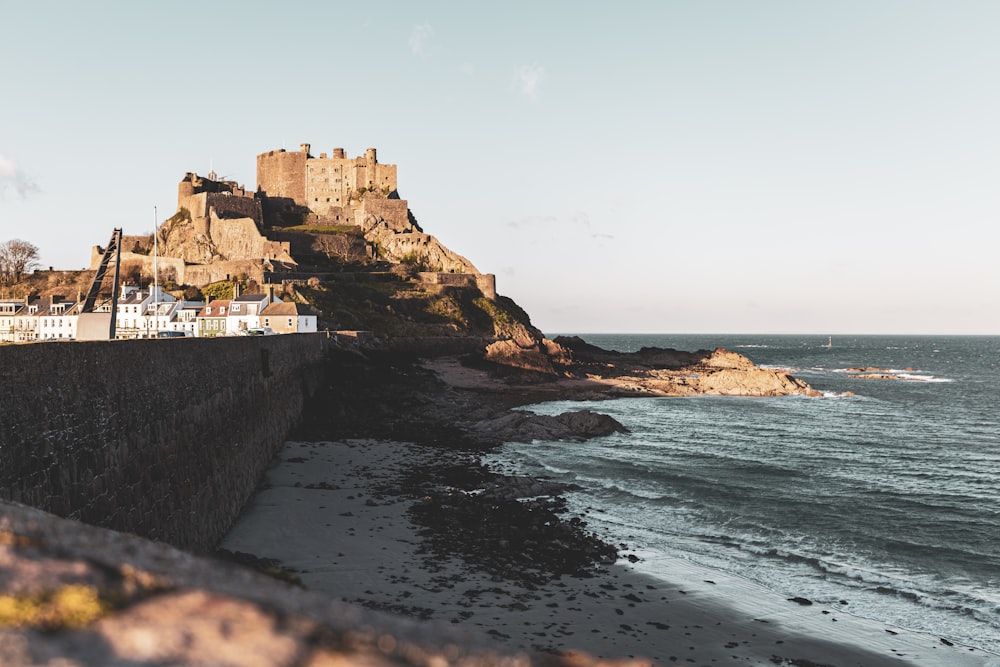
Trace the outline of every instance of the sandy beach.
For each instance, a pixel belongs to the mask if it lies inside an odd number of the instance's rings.
[[[1000,664],[1000,657],[946,643],[938,637],[914,633],[846,615],[831,608],[791,601],[751,583],[681,561],[657,563],[671,576],[663,581],[640,574],[626,559],[595,569],[592,576],[549,574],[545,563],[525,562],[519,572],[516,558],[495,563],[466,557],[469,545],[415,522],[417,508],[426,500],[414,479],[438,479],[431,471],[452,471],[475,465],[479,457],[474,452],[386,440],[346,439],[316,442],[288,442],[268,474],[266,482],[221,547],[274,560],[298,576],[306,587],[358,605],[425,620],[449,621],[465,630],[490,636],[509,651],[569,652],[580,651],[605,658],[634,659],[653,664],[739,665],[930,666],[983,666]]]

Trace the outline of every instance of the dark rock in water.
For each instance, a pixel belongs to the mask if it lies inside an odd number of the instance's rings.
[[[522,498],[530,498],[542,496],[555,496],[567,490],[567,485],[561,483],[521,476],[498,476],[494,482],[483,491],[481,497],[490,499],[511,500]]]
[[[610,435],[614,433],[627,433],[628,429],[612,417],[588,410],[564,413],[556,416],[539,415],[520,411],[509,412],[498,417],[479,422],[472,427],[477,432],[489,434],[496,438],[509,441],[528,442],[535,440],[573,440],[578,441]]]
[[[800,605],[805,606],[809,606],[813,604],[811,600],[801,597],[794,597],[787,600],[789,601],[794,602]]]

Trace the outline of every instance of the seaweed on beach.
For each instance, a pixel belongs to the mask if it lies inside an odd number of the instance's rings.
[[[526,500],[500,500],[452,489],[429,495],[411,509],[410,514],[424,540],[422,551],[432,558],[444,559],[456,557],[495,576],[532,584],[541,584],[565,575],[580,577],[592,576],[617,559],[616,549],[585,530],[585,523],[576,517],[565,520],[560,515],[566,512],[565,499],[559,496],[534,498]]]

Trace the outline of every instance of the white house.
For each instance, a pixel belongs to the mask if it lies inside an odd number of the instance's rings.
[[[204,302],[190,301],[180,301],[174,312],[173,318],[169,324],[171,331],[183,332],[185,335],[198,336],[197,318],[199,313],[206,305]]]
[[[261,327],[261,314],[274,297],[270,294],[262,294],[258,293],[240,295],[231,300],[227,317],[228,321],[227,328],[230,334],[242,335],[249,330]]]
[[[38,325],[37,330],[39,340],[75,340],[77,336],[77,324],[79,311],[81,306],[79,302],[63,301],[62,297],[54,296],[50,299],[40,299],[39,310],[36,316]]]
[[[2,300],[0,303],[0,342],[15,342],[15,320],[17,316],[26,306],[25,300]]]
[[[157,287],[145,291],[132,286],[125,286],[118,302],[116,317],[116,338],[145,338],[156,337],[158,332],[171,330],[169,325],[175,310],[179,305],[176,298]]]
[[[14,342],[32,342],[39,339],[39,312],[44,304],[41,298],[38,297],[28,298],[24,307],[13,317],[14,337]]]

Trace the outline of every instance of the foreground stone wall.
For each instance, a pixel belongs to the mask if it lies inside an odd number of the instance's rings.
[[[198,552],[212,549],[230,527],[274,455],[301,416],[303,403],[317,385],[328,341],[324,334],[268,337],[53,343],[0,347],[0,365],[5,371],[0,389],[0,497],[30,505],[58,515],[163,541]]]

